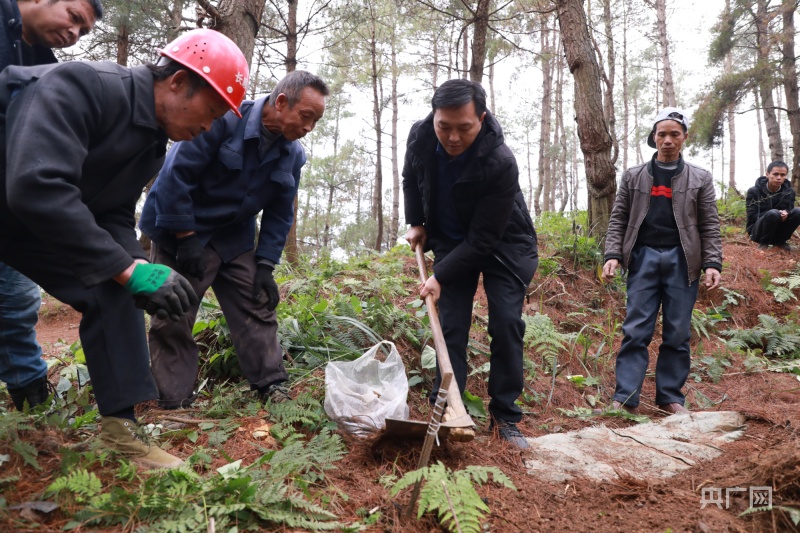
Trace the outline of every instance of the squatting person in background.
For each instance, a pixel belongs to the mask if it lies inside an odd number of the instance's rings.
[[[792,251],[788,241],[800,224],[800,208],[795,207],[795,192],[787,179],[789,170],[787,164],[782,161],[774,161],[767,166],[767,176],[762,176],[757,179],[753,187],[748,189],[746,197],[747,222],[746,229],[752,240],[759,244],[759,249],[764,250],[773,245],[788,251]]]

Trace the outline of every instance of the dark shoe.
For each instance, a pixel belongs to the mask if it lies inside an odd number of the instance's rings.
[[[282,384],[282,382],[280,383],[272,384],[263,389],[259,389],[259,398],[264,402],[277,403],[281,403],[292,399],[289,389]]]
[[[184,464],[182,460],[172,455],[142,438],[137,432],[138,426],[135,422],[122,418],[103,416],[101,420],[101,426],[100,439],[104,446],[114,452],[123,455],[135,463],[148,469],[169,469],[178,467]]]
[[[769,245],[765,244],[761,244],[758,246],[758,250],[765,250],[769,249]]]
[[[790,252],[793,250],[792,246],[787,242],[783,242],[785,243],[779,244],[778,243],[777,247],[780,248],[785,251]]]
[[[661,411],[665,412],[671,415],[674,414],[688,414],[691,412],[679,403],[669,403],[671,404],[659,405],[658,407]]]
[[[593,409],[592,414],[599,415],[606,414],[610,411],[617,410],[624,410],[631,414],[638,414],[638,407],[633,407],[625,405],[618,401],[614,400],[611,405],[604,408],[599,408]]]
[[[490,431],[494,431],[496,429],[500,438],[520,449],[527,449],[530,447],[527,440],[518,428],[516,423],[507,421],[494,421],[494,419],[490,425]]]
[[[165,410],[172,410],[187,409],[191,408],[193,403],[197,398],[198,394],[194,394],[188,398],[178,401],[170,400],[172,401],[166,401],[158,400],[158,407]]]
[[[41,404],[45,403],[50,396],[52,387],[45,376],[34,381],[23,387],[14,389],[9,388],[8,391],[17,410],[23,411],[26,404],[31,409]]]

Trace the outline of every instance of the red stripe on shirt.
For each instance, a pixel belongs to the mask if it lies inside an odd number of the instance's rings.
[[[667,198],[672,198],[672,191],[670,187],[664,186],[653,186],[651,190],[651,196],[663,196]]]

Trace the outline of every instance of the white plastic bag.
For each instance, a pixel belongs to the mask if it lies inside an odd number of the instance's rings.
[[[358,436],[366,436],[385,427],[385,418],[408,419],[409,411],[407,403],[408,385],[404,364],[394,344],[387,340],[375,345],[355,361],[333,362],[328,363],[325,372],[325,381],[326,389],[324,407],[327,414],[341,429]],[[384,351],[378,351],[383,343],[391,347],[390,352],[384,361],[379,360]]]

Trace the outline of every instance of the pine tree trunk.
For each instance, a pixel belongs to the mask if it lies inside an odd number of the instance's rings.
[[[130,43],[129,38],[129,30],[127,25],[122,24],[117,30],[116,40],[117,48],[116,63],[122,66],[128,66],[129,48]]]
[[[570,195],[575,193],[570,188],[567,171],[567,149],[566,130],[564,122],[563,93],[565,66],[564,58],[562,54],[558,54],[556,62],[557,81],[556,82],[556,96],[555,94],[556,106],[555,111],[557,127],[560,131],[558,142],[559,147],[558,154],[558,166],[555,174],[560,178],[562,195],[559,212],[564,213],[569,201]]]
[[[615,129],[616,125],[616,116],[614,104],[615,69],[616,63],[616,59],[612,27],[611,8],[611,0],[604,0],[603,7],[604,28],[606,33],[607,51],[607,75],[605,79],[604,106],[605,117],[612,139],[612,154],[611,159],[612,163],[616,163],[618,157],[619,149],[617,137]]]
[[[677,105],[676,100],[669,51],[669,44],[667,35],[666,18],[666,0],[656,0],[656,8],[657,28],[663,71],[663,78],[662,91],[663,89],[662,104],[664,107]]]
[[[552,91],[552,51],[550,43],[550,35],[549,20],[546,14],[542,19],[540,36],[541,48],[542,90],[538,171],[538,182],[534,202],[535,211],[537,216],[544,212],[548,211],[549,205],[550,179],[547,170],[548,151],[550,140],[550,130]]]
[[[472,23],[473,27],[472,54],[470,69],[470,80],[478,83],[482,83],[484,66],[486,57],[486,43],[489,21],[489,8],[492,0],[478,0]]]
[[[399,115],[398,92],[397,87],[398,85],[399,71],[397,64],[397,40],[396,29],[392,29],[391,40],[391,68],[392,72],[391,87],[392,122],[391,129],[391,152],[392,174],[392,206],[391,219],[389,231],[389,239],[390,247],[394,245],[397,241],[399,225],[400,184],[399,173],[398,146],[398,125]]]
[[[297,63],[297,47],[298,43],[297,24],[297,0],[287,0],[288,7],[287,26],[286,38],[287,42],[287,53],[285,63],[287,73],[295,71]]]
[[[771,160],[784,160],[783,145],[772,92],[773,86],[773,76],[762,74],[759,89],[766,126]],[[757,0],[756,26],[757,32],[756,37],[759,68],[764,72],[769,69],[769,54],[770,50],[767,5],[767,0]]]
[[[234,41],[249,61],[252,59],[256,36],[258,31],[266,0],[220,0],[217,9],[220,16],[212,19],[214,23],[209,27],[222,33]],[[290,4],[297,0],[289,0]]]
[[[633,98],[634,108],[634,131],[637,132],[639,131],[639,93],[635,93]],[[643,164],[642,142],[635,138],[636,151],[635,149],[636,157],[636,164]]]
[[[468,57],[469,45],[468,47],[469,37],[468,39],[469,31],[468,33],[469,26],[467,25],[463,27],[462,40],[462,73],[461,78],[466,79],[468,78],[469,71],[468,68]]]
[[[373,125],[376,138],[376,156],[374,182],[372,193],[372,215],[377,223],[377,228],[374,249],[380,253],[382,246],[384,226],[382,202],[382,133],[381,129],[382,111],[379,83],[378,60],[378,27],[377,13],[374,6],[370,5],[371,26],[370,31],[370,63],[371,67],[370,76],[372,82],[373,102]]]
[[[792,137],[792,149],[791,184],[795,191],[800,190],[800,99],[798,95],[798,77],[796,67],[794,14],[796,7],[796,0],[783,0],[781,9],[782,15],[782,27],[783,31],[781,53],[782,51],[782,68],[783,80],[790,130]]]
[[[629,104],[628,81],[628,65],[627,42],[627,26],[628,22],[627,13],[627,4],[624,4],[623,23],[623,53],[622,94],[624,115],[623,120],[623,163],[622,168],[627,169],[629,165],[628,152],[631,138],[629,124]]]
[[[735,118],[735,104],[730,104],[727,109],[727,121],[729,133],[729,166],[728,195],[733,194],[740,196],[736,188],[735,176],[736,156],[736,141]],[[725,67],[726,73],[731,73],[733,69],[732,62],[732,55],[730,52],[725,59]]]
[[[333,149],[332,160],[333,162],[328,185],[328,200],[326,208],[325,223],[323,234],[323,248],[328,248],[330,243],[331,231],[331,221],[334,201],[334,197],[336,186],[336,178],[338,174],[338,158],[339,130],[342,105],[336,105],[335,112],[335,118],[333,136]]]
[[[530,132],[531,128],[525,128],[526,142],[527,172],[528,176],[528,192],[527,205],[529,210],[535,207],[532,201],[534,188],[532,176],[531,153],[531,149]],[[535,209],[534,212],[535,215]]]
[[[758,155],[760,170],[760,176],[764,176],[767,163],[766,160],[766,153],[763,136],[763,123],[761,115],[761,108],[758,88],[754,87],[753,89],[758,131]]]
[[[612,139],[603,112],[600,70],[592,44],[585,14],[581,0],[556,0],[557,9],[563,44],[569,69],[573,76],[575,89],[574,101],[580,145],[582,150],[587,181],[589,201],[589,234],[599,239],[605,235],[616,192],[616,172],[611,159]]]
[[[182,21],[182,14],[184,2],[183,0],[174,0],[171,7],[167,7],[167,15],[169,22],[166,38],[167,42],[170,42],[176,38],[180,33],[180,29]]]
[[[494,62],[490,60],[489,71],[489,89],[490,105],[490,109],[493,113],[496,112],[495,102],[494,79],[495,75],[494,74]]]
[[[297,0],[287,0],[288,10],[286,32],[287,52],[284,63],[287,73],[295,71],[297,63]],[[297,237],[297,221],[296,216],[295,217],[289,231],[284,251],[287,261],[290,265],[295,266],[299,265],[300,253]],[[298,212],[298,197],[295,195],[294,207],[295,216]]]

